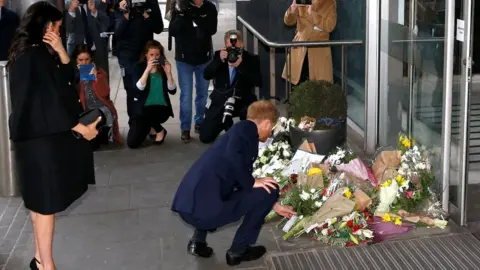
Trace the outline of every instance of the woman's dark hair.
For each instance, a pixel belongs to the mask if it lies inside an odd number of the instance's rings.
[[[39,45],[43,43],[43,38],[46,28],[50,22],[55,22],[60,21],[64,18],[62,12],[49,2],[41,1],[33,4],[27,9],[21,20],[20,24],[15,33],[14,39],[13,39],[9,54],[9,65],[14,63],[19,56],[32,46],[37,44]]]
[[[89,54],[93,61],[94,56],[95,52],[91,50],[91,48],[86,44],[82,44],[84,45],[80,45],[76,46],[72,56],[72,60],[76,62],[76,60],[80,54],[85,53]]]
[[[165,56],[164,52],[164,48],[159,41],[153,40],[151,40],[147,42],[144,48],[143,54],[141,55],[140,60],[142,62],[146,62],[146,55],[150,49],[157,49],[160,51],[160,55],[163,56]],[[162,69],[164,68],[160,65],[158,65],[157,70],[160,74],[164,74],[166,72]]]

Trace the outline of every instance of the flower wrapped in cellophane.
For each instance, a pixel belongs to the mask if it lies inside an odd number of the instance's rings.
[[[313,229],[315,233],[313,239],[332,246],[352,246],[370,242],[373,238],[373,232],[369,227],[367,220],[369,216],[368,212],[361,212],[354,211],[340,218],[335,217],[326,219],[326,220]]]

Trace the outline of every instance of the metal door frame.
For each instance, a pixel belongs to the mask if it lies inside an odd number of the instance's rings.
[[[470,120],[470,98],[472,83],[472,67],[473,45],[473,35],[474,31],[473,26],[474,4],[474,0],[463,0],[464,39],[462,45],[461,72],[460,95],[460,130],[459,153],[459,170],[457,192],[457,206],[450,203],[450,211],[452,218],[458,225],[463,226],[467,225],[467,195],[466,191],[468,187],[469,159],[469,148],[470,130],[469,126]],[[454,0],[448,0],[448,2],[454,2]],[[451,130],[444,130],[451,133]],[[448,110],[451,110],[451,104]],[[453,14],[455,9],[452,9]],[[451,72],[452,76],[453,79],[453,72]],[[455,16],[451,14],[449,16]]]

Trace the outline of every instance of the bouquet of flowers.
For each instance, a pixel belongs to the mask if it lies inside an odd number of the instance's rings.
[[[360,213],[355,211],[350,214],[343,216],[340,221],[335,217],[327,220],[314,229],[315,234],[313,239],[332,246],[342,246],[340,247],[358,245],[362,243],[366,243],[373,239],[373,231],[368,228],[367,218],[371,219],[368,211]]]
[[[331,166],[337,166],[343,164],[347,164],[351,161],[357,158],[357,156],[353,151],[349,149],[345,149],[338,147],[327,157],[327,158],[325,163],[330,165]]]
[[[284,241],[291,237],[294,236],[298,237],[305,232],[303,228],[305,223],[309,221],[311,217],[322,205],[321,196],[322,190],[320,189],[311,188],[304,186],[297,185],[291,189],[286,197],[285,201],[282,201],[282,204],[292,206],[297,213],[297,215],[291,218],[285,225],[283,229],[286,233],[283,237]]]
[[[260,150],[257,158],[253,165],[254,169],[253,176],[258,178],[259,177],[272,176],[277,172],[283,169],[288,163],[292,155],[291,147],[288,143],[281,141],[275,142]]]
[[[316,119],[311,117],[305,116],[303,117],[302,117],[298,126],[298,128],[304,131],[309,131],[309,132],[313,131],[314,128],[316,123]]]

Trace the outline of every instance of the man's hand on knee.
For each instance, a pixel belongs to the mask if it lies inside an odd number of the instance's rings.
[[[277,182],[272,178],[270,177],[264,177],[266,178],[255,179],[255,184],[254,182],[253,188],[263,188],[270,194],[272,190],[277,190],[278,188]]]

